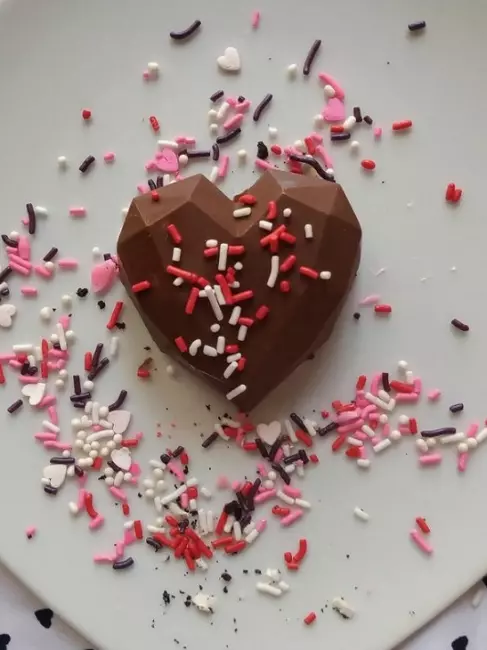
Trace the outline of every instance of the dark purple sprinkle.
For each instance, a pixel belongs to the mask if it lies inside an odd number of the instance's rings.
[[[464,332],[466,332],[470,329],[468,325],[455,318],[451,322],[452,325],[456,328]]]
[[[96,367],[92,369],[88,375],[88,380],[92,380],[97,377],[106,366],[109,365],[110,361],[107,357],[104,357],[99,363]]]
[[[213,161],[217,161],[219,160],[220,152],[218,144],[214,143],[212,146],[212,159]]]
[[[245,97],[243,95],[239,95],[241,96],[237,96],[239,97],[237,98],[239,103],[241,103],[245,101]]]
[[[266,94],[262,101],[259,103],[254,111],[253,116],[253,121],[257,122],[260,118],[262,113],[267,107],[271,102],[273,98],[273,95],[269,93],[270,94]]]
[[[247,512],[249,508],[248,507],[248,503],[246,499],[240,491],[237,491],[236,494],[237,499],[239,503],[240,507],[242,511]]]
[[[418,21],[408,24],[408,29],[410,32],[414,32],[423,30],[426,26],[426,21]]]
[[[382,386],[385,391],[389,393],[391,389],[389,381],[389,375],[387,372],[383,372],[381,378]]]
[[[176,458],[180,456],[184,451],[184,447],[180,445],[180,446],[177,447],[172,453],[173,458]]]
[[[445,427],[441,428],[421,431],[421,436],[427,438],[440,436],[445,435],[453,435],[457,431],[455,427]]]
[[[260,478],[257,478],[250,489],[247,494],[247,499],[252,499],[256,496],[260,486],[262,482]]]
[[[353,116],[355,117],[356,121],[356,123],[359,123],[363,121],[363,120],[360,107],[359,106],[355,106],[353,109]]]
[[[268,453],[269,455],[270,460],[273,461],[283,441],[282,436],[278,436],[274,442],[271,446]]]
[[[35,366],[30,366],[27,372],[27,373],[29,376],[33,376],[37,374],[38,370],[39,369]]]
[[[107,261],[111,259],[112,257],[113,256],[109,253],[104,253],[103,256],[104,261]]]
[[[108,406],[108,409],[111,413],[111,411],[119,409],[123,404],[128,394],[126,390],[122,389],[119,394],[117,398],[113,403]]]
[[[8,413],[13,414],[23,406],[23,401],[20,399],[19,399],[16,401],[7,408]]]
[[[179,32],[171,31],[170,33],[170,37],[175,40],[183,40],[189,37],[195,33],[199,28],[202,24],[200,20],[195,20],[189,27]]]
[[[12,272],[12,268],[8,265],[1,271],[0,272],[0,283],[6,280]]]
[[[3,241],[6,246],[14,247],[18,247],[18,241],[12,239],[5,234],[2,234],[1,237]]]
[[[171,456],[169,454],[165,453],[166,454],[162,454],[160,457],[161,462],[167,465],[171,460]]]
[[[31,235],[35,234],[36,230],[36,216],[34,208],[32,204],[33,203],[28,203],[27,202],[26,207],[28,218],[28,231]]]
[[[219,437],[219,434],[216,432],[214,432],[208,436],[202,443],[202,447],[206,449],[210,447]]]
[[[134,565],[134,559],[131,557],[127,557],[127,558],[120,560],[115,561],[111,567],[115,570],[121,570],[126,569]]]
[[[291,412],[289,417],[295,424],[298,428],[306,432],[306,428],[304,423],[300,416],[298,416],[295,412]]]
[[[300,460],[300,458],[299,453],[295,453],[284,458],[283,461],[284,464],[287,465],[294,463]]]
[[[78,396],[80,395],[82,391],[81,386],[80,376],[76,374],[74,376],[73,374],[73,379],[74,393]]]
[[[30,367],[29,361],[27,359],[22,365],[20,372],[21,375],[25,375],[27,374]]]
[[[303,75],[308,76],[312,65],[321,45],[321,40],[317,39],[312,45],[306,57],[303,67]]]
[[[455,413],[457,413],[463,411],[464,407],[464,404],[462,403],[458,403],[451,405],[449,408],[450,412]]]
[[[212,155],[210,150],[193,150],[191,151],[187,151],[186,154],[188,158],[188,159],[201,158],[208,158]]]
[[[49,494],[50,495],[56,495],[58,491],[57,488],[55,488],[49,485],[45,485],[44,488],[45,493]]]
[[[163,187],[164,183],[163,176],[157,176],[156,183],[157,188]]]
[[[310,461],[308,456],[305,450],[304,449],[300,449],[298,453],[304,465],[308,464]]]
[[[317,173],[323,179],[331,182],[335,182],[334,177],[325,170],[315,159],[310,156],[303,156],[294,154],[290,154],[289,158],[294,161],[310,165]]]
[[[336,142],[342,141],[346,141],[350,139],[351,135],[349,132],[345,132],[347,133],[332,133],[330,137],[330,140]]]
[[[269,456],[267,448],[265,444],[260,438],[255,438],[255,443],[259,452],[264,459],[267,459]]]
[[[219,91],[215,91],[210,97],[210,101],[214,103],[216,102],[224,96],[224,91],[222,90],[217,90]]]
[[[237,128],[229,132],[223,136],[221,136],[217,137],[216,142],[219,145],[225,144],[231,141],[240,135],[241,131],[241,127],[237,127]]]
[[[451,642],[451,646],[452,650],[466,650],[467,647],[469,643],[469,639],[467,636],[463,635],[458,637]]]
[[[157,185],[156,184],[152,179],[148,179],[148,185],[151,191],[153,191],[157,189]]]
[[[71,405],[75,408],[82,409],[84,409],[86,405],[86,401],[73,401]]]
[[[98,343],[93,354],[92,361],[92,368],[94,368],[98,365],[103,348],[103,343]]]
[[[54,247],[53,246],[43,258],[43,261],[48,262],[46,261],[50,261],[57,255],[58,251],[58,248]]]
[[[52,457],[49,462],[55,465],[59,464],[68,465],[72,465],[76,462],[74,457],[66,457],[60,456],[62,457]]]
[[[272,467],[279,475],[286,484],[289,485],[291,481],[290,477],[285,470],[280,464],[272,462],[271,465]]]
[[[92,155],[88,155],[90,156],[86,157],[79,167],[79,172],[83,173],[87,172],[91,165],[95,162],[95,157]]]
[[[80,477],[84,476],[84,471],[79,465],[75,465],[74,469],[76,476]]]
[[[369,115],[365,115],[363,118],[363,121],[367,124],[372,126],[373,120]]]
[[[264,160],[266,160],[269,156],[269,152],[268,148],[263,141],[259,141],[257,144],[257,158]]]
[[[339,425],[337,421],[333,421],[324,427],[317,430],[318,435],[322,437],[331,432],[337,429]]]
[[[150,546],[155,549],[156,552],[160,550],[162,548],[162,544],[152,537],[148,537],[147,539],[146,537],[146,543]]]
[[[70,401],[73,402],[85,402],[91,399],[91,393],[89,392],[83,392],[85,393],[75,394],[70,396]]]

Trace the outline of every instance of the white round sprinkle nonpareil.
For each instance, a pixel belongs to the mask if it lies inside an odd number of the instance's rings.
[[[66,157],[67,156],[59,156],[57,159],[57,161],[59,168],[64,169],[66,169],[68,165],[68,161]]]
[[[416,445],[418,449],[421,453],[426,453],[428,450],[428,446],[427,441],[423,438],[417,438],[416,443]]]
[[[210,326],[210,331],[213,333],[217,333],[220,331],[221,327],[218,323],[215,323]]]
[[[458,452],[460,453],[464,453],[468,452],[469,448],[467,442],[460,442],[457,447]]]
[[[288,218],[292,215],[292,209],[290,208],[284,208],[283,211],[283,217]]]
[[[182,167],[186,167],[189,161],[189,159],[187,155],[185,154],[181,154],[178,158],[179,166]]]
[[[395,429],[396,430],[392,430],[389,436],[390,439],[394,442],[401,440],[402,436],[401,432],[399,430]]]
[[[336,93],[334,87],[329,84],[326,84],[324,87],[324,93],[326,97],[331,98],[335,97]]]
[[[352,153],[357,153],[360,146],[360,145],[359,141],[355,140],[353,140],[350,144],[350,149]]]
[[[238,149],[237,156],[240,164],[245,162],[247,158],[247,154],[246,150],[242,149],[240,149],[239,151]]]
[[[353,512],[355,517],[361,520],[366,522],[369,521],[369,514],[362,509],[363,508],[355,507]]]
[[[269,126],[268,129],[269,138],[272,139],[273,139],[277,138],[278,134],[278,129],[274,127]]]
[[[294,79],[296,76],[298,71],[298,67],[297,64],[293,63],[288,66],[286,72],[287,70],[287,74],[290,79]]]
[[[356,462],[357,466],[363,469],[368,469],[370,466],[370,461],[369,459],[359,458]]]
[[[40,309],[40,318],[46,322],[50,320],[53,314],[53,311],[51,307],[47,306],[44,307]]]
[[[322,115],[320,114],[316,114],[313,119],[313,121],[315,128],[320,129],[324,127],[325,125],[325,121]]]

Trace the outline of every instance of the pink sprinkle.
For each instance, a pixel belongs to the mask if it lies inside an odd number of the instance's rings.
[[[26,529],[25,533],[26,535],[29,539],[35,536],[37,530],[35,526],[30,526]]]
[[[260,519],[256,524],[256,528],[259,533],[261,533],[266,529],[267,525],[267,519]]]
[[[53,424],[57,425],[59,421],[57,410],[54,406],[50,406],[48,409],[49,418]]]
[[[64,330],[65,330],[69,329],[70,323],[70,316],[66,314],[59,316],[58,322],[62,325],[62,326]]]
[[[15,271],[20,274],[26,276],[30,275],[31,271],[30,269],[24,267],[19,264],[15,263],[10,257],[9,263],[10,267]]]
[[[187,136],[183,135],[184,136],[178,136],[174,139],[176,143],[185,145],[194,146],[196,143],[196,138],[195,138],[191,136]]]
[[[224,122],[223,126],[225,130],[231,130],[238,127],[240,125],[244,118],[243,114],[239,113],[230,118]]]
[[[127,496],[124,490],[121,489],[114,486],[111,486],[109,489],[113,497],[124,502],[128,501],[127,500]]]
[[[242,102],[238,103],[237,104],[234,108],[234,109],[236,113],[246,113],[249,109],[251,106],[251,101],[247,99]]]
[[[104,522],[104,518],[102,515],[98,515],[98,516],[91,520],[89,524],[89,526],[90,530],[95,530],[99,528]]]
[[[39,382],[39,378],[34,376],[23,375],[19,375],[18,379],[20,383],[25,384],[36,384]]]
[[[142,74],[144,80],[146,81],[150,79],[151,77],[150,72],[148,70],[144,70]]]
[[[318,145],[315,150],[315,154],[322,159],[325,164],[326,167],[332,167],[333,169],[333,161],[330,155],[326,152],[325,148],[321,145]]]
[[[32,269],[32,264],[28,261],[23,259],[19,256],[15,254],[9,254],[9,261],[12,262],[12,261],[19,265],[28,270]]]
[[[167,463],[167,467],[171,472],[179,481],[183,482],[187,479],[184,473],[181,468],[177,465],[175,461],[172,460]]]
[[[130,469],[130,471],[134,477],[136,477],[140,476],[141,472],[141,468],[138,462],[132,462]],[[134,434],[136,435],[137,438],[138,436],[138,434]]]
[[[87,209],[82,206],[72,206],[69,208],[69,212],[70,216],[79,217],[85,217],[86,215],[86,210]]]
[[[366,306],[375,304],[379,302],[380,302],[380,295],[376,294],[372,294],[367,296],[359,302],[359,306]]]
[[[267,476],[267,468],[265,464],[261,462],[259,463],[257,463],[257,472],[260,476],[264,477]]]
[[[110,151],[111,152],[106,152],[103,157],[105,162],[108,163],[114,162],[115,160],[115,153]]]
[[[16,360],[16,355],[14,354],[0,354],[0,363],[3,363],[12,361]]]
[[[228,478],[224,475],[220,475],[217,479],[216,485],[217,489],[228,489],[230,486],[230,482]]]
[[[21,292],[24,296],[29,297],[36,297],[38,293],[38,292],[37,288],[30,286],[25,286],[21,287]]]
[[[339,426],[337,430],[339,434],[349,433],[353,432],[361,427],[366,423],[363,419],[359,419],[358,421],[354,422],[344,425]]]
[[[436,401],[441,395],[441,391],[438,389],[433,389],[428,392],[427,397],[429,401]]]
[[[132,531],[130,530],[125,529],[124,532],[124,537],[123,542],[125,546],[126,546],[130,545],[136,541],[137,541],[137,539]]]
[[[338,423],[339,425],[342,424],[359,419],[360,415],[358,411],[345,411],[339,414],[338,414],[336,418],[335,419]]]
[[[55,348],[51,348],[48,353],[48,356],[53,358],[60,359],[64,359],[68,357],[67,351],[59,350]]]
[[[116,558],[118,559],[122,557],[123,557],[124,552],[125,548],[125,544],[124,540],[119,540],[121,541],[116,542],[115,546]]]
[[[422,391],[422,382],[421,378],[418,377],[413,380],[414,390],[415,393],[420,394]]]
[[[261,15],[259,11],[255,11],[252,13],[251,24],[254,29],[257,29],[259,25]]]
[[[27,218],[23,218],[21,221],[22,224],[27,227],[29,224],[29,222]]]
[[[288,146],[284,147],[284,153],[289,156],[290,155],[302,155],[302,152],[292,146]]]
[[[187,509],[189,508],[189,498],[187,492],[185,492],[180,496],[180,500],[181,508],[186,510]]]
[[[56,403],[57,399],[55,395],[50,395],[48,394],[44,396],[44,397],[41,401],[37,406],[38,409],[41,409],[47,407]]]
[[[396,404],[397,403],[414,403],[418,401],[419,397],[418,393],[397,393],[395,397]]]
[[[479,429],[479,424],[474,422],[469,427],[466,432],[466,437],[468,438],[475,437]]]
[[[98,554],[93,556],[93,561],[96,563],[109,563],[111,564],[117,559],[116,556],[112,556],[107,554]]]
[[[77,506],[79,511],[81,511],[85,509],[84,503],[86,492],[83,488],[78,491],[78,499]],[[86,471],[83,475],[87,475]]]
[[[232,491],[236,492],[240,489],[242,484],[241,483],[240,481],[234,481],[231,483],[231,487]]]
[[[409,425],[402,425],[402,424],[398,426],[398,429],[402,435],[412,435],[410,430]]]
[[[52,272],[44,266],[42,265],[35,265],[34,268],[35,273],[45,278],[51,278],[52,276]]]
[[[414,542],[424,553],[429,554],[433,554],[433,549],[423,538],[417,530],[412,530],[410,533],[410,537]]]
[[[148,160],[150,161],[146,162],[144,166],[146,171],[150,172],[153,171],[157,171],[157,166],[155,161],[153,160]],[[148,191],[148,186],[147,186],[140,184],[137,188],[140,193],[145,193]],[[143,188],[145,187],[147,188],[146,190],[140,189],[138,188]]]
[[[16,369],[20,369],[21,368],[23,364],[17,360],[15,359],[11,359],[8,363],[9,366]]]
[[[52,441],[56,440],[57,437],[55,433],[47,432],[39,432],[34,435],[35,440],[46,441]]]
[[[274,169],[275,167],[271,164],[265,160],[264,160],[257,158],[254,163],[256,168],[263,170]]]
[[[382,433],[383,437],[389,437],[391,430],[390,424],[389,423],[385,423],[383,427]]]
[[[254,502],[257,503],[262,503],[276,496],[278,490],[274,489],[270,489],[260,493],[254,498]]]
[[[225,97],[225,102],[229,104],[232,108],[235,108],[238,102],[238,101],[236,98],[232,97],[227,97],[226,99]]]
[[[380,381],[382,376],[381,373],[376,373],[372,378],[371,382],[370,391],[373,395],[377,396],[378,394]]]
[[[281,447],[277,450],[277,451],[275,455],[274,462],[279,464],[283,459],[284,457],[284,453]]]
[[[423,455],[419,457],[419,463],[424,466],[436,465],[442,462],[442,458],[441,454],[437,453],[438,454],[431,454]]]
[[[323,142],[323,137],[320,133],[314,132],[313,131],[310,135],[314,142],[318,144],[322,144]]]
[[[18,245],[17,250],[18,254],[22,259],[26,260],[30,260],[31,253],[31,249],[30,245],[29,238],[23,235],[21,235],[18,240]]]
[[[318,76],[321,81],[325,84],[332,86],[335,91],[336,95],[335,96],[339,99],[343,100],[345,96],[345,92],[337,81],[330,75],[326,73],[319,73]]]
[[[58,266],[62,269],[69,270],[73,270],[78,268],[78,261],[74,258],[62,258],[58,260]]]
[[[374,136],[376,139],[380,139],[382,135],[382,128],[380,127],[375,127],[373,131],[374,135]]]
[[[66,450],[70,451],[72,449],[72,445],[68,443],[64,443],[55,441],[47,441],[45,442],[44,443],[44,447],[47,448],[51,448],[63,451]]]
[[[293,498],[299,498],[302,496],[302,492],[299,488],[293,487],[290,485],[284,485],[282,488],[283,493]]]
[[[229,166],[229,156],[227,155],[223,155],[220,160],[220,164],[218,168],[218,175],[217,173],[218,178],[225,178],[228,172]]]
[[[376,423],[380,420],[379,419],[380,416],[378,412],[375,412],[370,414],[369,419],[372,422]]]
[[[287,527],[303,516],[304,512],[302,509],[296,509],[293,511],[288,515],[282,518],[280,521],[281,526]]]
[[[358,440],[365,441],[369,440],[369,438],[367,434],[360,430],[358,430],[353,433],[353,437],[357,439]]]
[[[149,186],[141,183],[137,185],[137,190],[140,194],[144,194],[148,192],[149,192]],[[146,168],[148,169],[147,166]],[[151,170],[153,169],[152,167]]]
[[[468,460],[469,454],[466,452],[462,452],[464,453],[459,453],[457,459],[457,468],[459,472],[465,472],[467,467]]]

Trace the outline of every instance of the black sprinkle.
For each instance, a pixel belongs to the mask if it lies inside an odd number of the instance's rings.
[[[355,312],[353,315],[353,318],[358,321],[361,317],[361,314],[359,312]]]
[[[78,375],[73,375],[73,381],[74,393],[78,396],[82,393],[81,386],[80,376]]]
[[[30,366],[29,362],[26,360],[22,365],[20,372],[21,375],[25,375],[28,373]]]
[[[262,101],[259,103],[254,111],[253,116],[253,121],[256,122],[261,118],[262,113],[268,106],[271,102],[273,98],[273,94],[267,93],[269,94],[266,94]]]
[[[195,20],[189,27],[179,32],[171,31],[170,33],[170,37],[175,40],[183,40],[189,37],[195,33],[199,28],[202,24],[200,20]]]
[[[73,402],[82,402],[80,401],[86,402],[91,399],[91,393],[87,391],[83,393],[71,395],[70,397],[70,401]]]
[[[6,650],[8,645],[9,644],[11,640],[11,636],[8,634],[0,634],[0,650]]]
[[[153,191],[157,189],[157,185],[156,184],[152,179],[148,179],[148,185],[150,190]]]
[[[322,437],[331,432],[337,429],[339,425],[337,421],[333,421],[329,423],[329,424],[322,428],[318,429],[317,433]]]
[[[304,449],[300,449],[298,453],[298,454],[304,465],[308,464],[310,461],[308,456],[305,450]]]
[[[288,157],[292,160],[303,164],[307,164],[311,166],[317,173],[323,179],[331,182],[335,182],[334,178],[331,174],[327,173],[325,169],[315,159],[310,156],[304,156],[292,154]]]
[[[172,452],[173,458],[176,458],[181,455],[184,451],[184,447],[180,445]]]
[[[291,412],[289,418],[295,423],[298,428],[306,432],[306,428],[304,423],[302,419],[295,412]]]
[[[217,90],[219,91],[215,91],[210,97],[210,101],[214,103],[216,102],[224,96],[224,91],[222,90]]]
[[[52,624],[52,619],[54,614],[51,608],[45,608],[43,609],[39,609],[34,612],[35,616],[38,621],[44,628],[49,629]]]
[[[57,495],[58,489],[49,485],[45,485],[44,488],[44,492],[52,496],[53,496]]]
[[[103,343],[98,343],[93,354],[92,361],[92,367],[94,368],[98,365],[103,348]]]
[[[131,556],[121,560],[116,561],[112,564],[112,568],[115,570],[121,570],[126,569],[134,565],[134,560]]]
[[[188,159],[203,158],[208,158],[212,155],[210,150],[193,150],[191,151],[187,151],[186,154],[188,158]]]
[[[164,183],[163,176],[157,176],[156,183],[157,188],[163,187]]]
[[[283,461],[284,465],[289,465],[294,463],[295,462],[300,460],[300,458],[299,453],[295,453],[284,458]]]
[[[97,303],[97,305],[101,311],[102,310],[105,309],[106,305],[105,301],[101,300],[100,299]]]
[[[306,57],[303,67],[303,75],[308,76],[312,65],[321,45],[321,40],[317,39],[312,45]]]
[[[78,288],[76,292],[76,293],[79,298],[83,298],[87,296],[89,292],[88,288]]]
[[[361,110],[359,106],[357,106],[353,108],[353,114],[355,118],[357,123],[358,123],[362,122],[363,118],[362,117]]]
[[[169,593],[165,590],[164,589],[163,596],[163,601],[165,605],[169,605],[171,602],[171,597]]]
[[[455,318],[450,323],[456,328],[464,332],[466,332],[470,329],[468,325]]]
[[[156,552],[160,550],[162,548],[162,544],[152,537],[148,537],[147,539],[146,537],[146,543],[150,546],[154,548]]]
[[[423,30],[426,26],[426,21],[419,21],[408,24],[408,29],[410,32],[414,32]]]
[[[56,256],[58,252],[58,248],[54,247],[53,246],[43,258],[43,261],[48,262],[46,261],[50,261]]]
[[[347,133],[332,133],[330,137],[330,140],[335,142],[346,141],[350,139],[351,135],[349,132],[345,132]]]
[[[171,460],[171,456],[168,455],[170,454],[162,454],[160,457],[161,462],[167,465]]]
[[[117,322],[116,321],[115,326],[118,330],[125,330],[126,328],[126,324],[123,322]]]
[[[219,160],[220,152],[219,147],[217,143],[214,143],[212,146],[212,159],[213,161],[217,161]]]
[[[240,135],[241,131],[241,127],[237,127],[237,128],[229,132],[223,136],[221,136],[217,137],[216,142],[219,145],[225,144],[231,141]]]
[[[66,457],[62,456],[60,457],[52,457],[49,462],[52,464],[57,465],[61,464],[66,465],[72,465],[76,462],[74,457]]]
[[[257,575],[261,575],[262,573],[263,572],[259,569],[255,569],[254,572]]]
[[[237,99],[239,103],[241,103],[245,101],[245,97],[243,95],[239,95]]]
[[[8,276],[12,273],[12,268],[8,265],[1,271],[0,272],[0,283],[6,280]]]
[[[290,476],[289,476],[285,470],[280,464],[276,463],[271,463],[272,468],[278,473],[284,482],[288,485],[290,484],[291,480]]]
[[[32,366],[28,368],[27,373],[29,376],[33,376],[37,374],[38,370],[39,369],[35,366]]]
[[[211,433],[202,443],[202,447],[206,449],[207,448],[208,448],[219,438],[219,434],[215,432]]]
[[[451,646],[453,650],[466,650],[467,646],[468,646],[469,640],[467,636],[464,635],[457,638],[453,641],[452,640]]]
[[[449,408],[450,412],[455,413],[457,413],[463,411],[464,407],[464,404],[462,403],[458,403],[451,405]]]
[[[421,436],[426,438],[430,438],[445,435],[452,435],[456,433],[456,427],[443,427],[441,428],[421,431]]]
[[[373,120],[369,115],[365,115],[363,118],[363,121],[367,124],[372,126]]]
[[[36,230],[36,216],[34,208],[32,204],[33,203],[29,203],[25,205],[27,206],[26,207],[28,218],[28,231],[31,235],[35,234]]]
[[[391,389],[389,381],[389,375],[387,372],[383,372],[382,375],[381,382],[382,380],[382,386],[385,391],[389,393]]]
[[[273,461],[282,443],[282,436],[278,436],[274,442],[271,446],[268,453],[270,460]]]
[[[7,408],[8,413],[12,414],[14,413],[23,406],[23,401],[20,399],[19,399],[16,401]]]
[[[2,234],[1,236],[2,240],[6,246],[14,247],[17,248],[18,246],[18,241],[12,239],[5,234]]]
[[[264,160],[266,160],[269,156],[269,152],[268,148],[263,141],[259,141],[257,144],[257,158]]]
[[[260,438],[256,438],[255,441],[257,448],[261,455],[266,460],[269,456],[267,448],[265,444]]]
[[[81,164],[79,167],[79,171],[83,173],[86,173],[90,167],[95,161],[95,157],[91,155],[89,155]]]
[[[119,409],[123,404],[126,398],[128,393],[125,389],[122,389],[119,394],[117,398],[113,403],[108,406],[108,410],[111,411]]]
[[[92,369],[88,375],[88,380],[92,380],[97,377],[106,366],[110,363],[109,359],[105,357],[99,363],[96,367]]]

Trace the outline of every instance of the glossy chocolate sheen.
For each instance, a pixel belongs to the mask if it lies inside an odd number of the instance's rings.
[[[246,391],[233,400],[238,408],[248,412],[255,406],[328,338],[355,277],[360,258],[361,232],[360,225],[341,187],[312,175],[300,175],[276,170],[265,172],[247,192],[257,199],[250,216],[238,219],[233,217],[233,210],[241,206],[237,200],[230,199],[204,176],[196,175],[157,190],[160,200],[155,202],[149,193],[133,199],[118,240],[121,279],[155,342],[165,352],[175,357],[220,392],[226,394],[240,384],[246,384]],[[234,306],[224,305],[220,332],[212,334],[209,327],[217,322],[207,298],[199,298],[192,315],[184,312],[191,285],[186,281],[180,287],[173,286],[174,276],[165,271],[168,265],[178,266],[216,284],[218,257],[205,258],[203,253],[207,239],[215,239],[220,243],[246,246],[243,256],[228,256],[228,266],[240,260],[244,268],[234,274],[241,287],[232,289],[233,294],[250,289],[254,291],[254,298],[239,303],[244,317],[255,318],[244,342],[237,342],[238,327],[227,323]],[[269,247],[262,247],[260,239],[269,233],[259,228],[259,221],[266,218],[269,201],[275,201],[278,209],[275,228],[282,224],[298,239],[294,245],[279,241],[280,264],[290,254],[296,255],[297,261],[292,271],[280,273],[274,289],[267,286],[271,262]],[[223,373],[228,364],[225,354],[214,358],[202,354],[204,344],[216,347],[218,334],[225,336],[226,344],[237,344],[246,361],[245,368],[224,380]],[[167,230],[168,224],[174,224],[182,237],[182,255],[179,264],[171,262],[174,244]],[[188,346],[199,338],[203,344],[195,356],[180,352],[173,341],[182,335]],[[331,280],[312,279],[299,274],[300,265],[331,272]],[[144,280],[151,282],[151,289],[134,294],[131,286]],[[256,309],[265,304],[271,310],[263,321],[255,320]],[[304,239],[304,224],[312,224],[313,239]],[[283,294],[279,285],[284,278],[291,283],[291,291]],[[293,211],[289,218],[282,217],[285,207]]]

